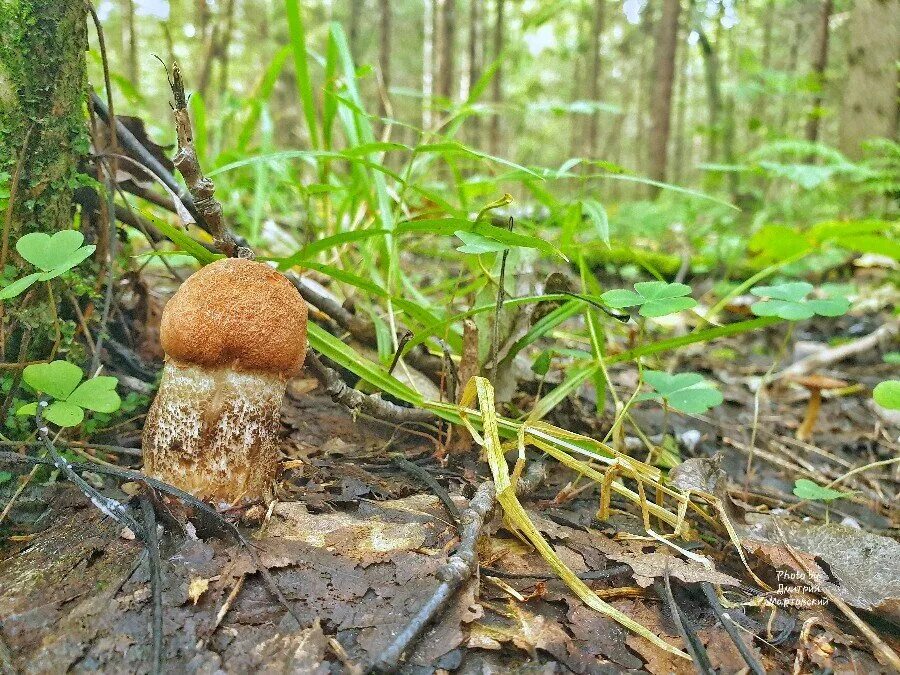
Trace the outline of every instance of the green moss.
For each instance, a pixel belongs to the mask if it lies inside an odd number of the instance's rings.
[[[0,170],[12,174],[23,155],[27,137],[27,150],[21,163],[19,190],[14,203],[10,240],[30,231],[54,231],[70,226],[72,215],[72,186],[76,184],[79,162],[87,148],[84,108],[86,88],[85,52],[87,41],[85,5],[81,0],[3,0],[0,4],[0,155]]]

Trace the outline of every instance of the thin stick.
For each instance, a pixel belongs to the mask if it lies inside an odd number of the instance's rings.
[[[478,567],[477,545],[485,523],[490,519],[496,506],[496,492],[493,481],[488,480],[481,484],[466,509],[462,512],[460,520],[460,544],[456,551],[438,571],[436,576],[441,581],[431,596],[409,620],[371,667],[372,672],[387,673],[396,671],[404,655],[415,643],[448,603],[465,581],[472,577]],[[517,492],[524,493],[532,491],[543,479],[545,468],[543,462],[538,461],[533,463],[517,486]]]
[[[334,401],[344,405],[352,411],[361,411],[384,420],[397,423],[411,422],[418,423],[433,423],[438,420],[437,416],[430,411],[418,408],[406,408],[382,399],[378,396],[366,395],[348,386],[341,378],[338,372],[324,364],[311,349],[307,355],[307,362]]]
[[[208,226],[217,247],[229,257],[253,257],[249,249],[239,251],[237,244],[226,225],[221,204],[214,196],[215,187],[212,181],[203,174],[194,146],[192,126],[188,110],[183,79],[177,62],[172,69],[172,77],[170,84],[175,101],[173,111],[177,136],[178,150],[172,162],[184,178],[189,191],[194,199],[196,207]]]
[[[766,675],[766,671],[748,648],[737,629],[737,626],[727,610],[722,607],[714,588],[709,582],[701,582],[701,587],[712,610],[738,650],[751,672],[755,675]]]

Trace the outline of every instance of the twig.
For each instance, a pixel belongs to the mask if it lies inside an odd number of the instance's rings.
[[[197,647],[198,652],[204,649],[207,642],[213,635],[221,624],[231,607],[242,587],[246,578],[246,573],[242,573],[217,613],[213,624],[209,630],[208,634],[198,642]]]
[[[437,481],[431,473],[424,468],[410,461],[403,456],[397,455],[392,458],[392,462],[407,473],[417,478],[423,483],[435,494],[445,507],[449,513],[455,524],[459,525],[461,515],[457,507],[448,493]]]
[[[661,594],[677,631],[683,642],[690,656],[697,671],[702,675],[716,675],[702,642],[698,637],[692,625],[683,614],[674,597],[672,590],[669,571],[667,566],[665,573]]]
[[[853,356],[873,349],[897,335],[900,330],[900,321],[892,319],[871,333],[861,338],[832,348],[826,348],[798,361],[776,375],[774,379],[782,379],[788,377],[797,377],[805,375]]]
[[[330,318],[356,338],[368,343],[372,342],[375,336],[374,323],[357,316],[345,308],[338,302],[315,289],[309,282],[293,272],[289,272],[285,275],[297,289],[304,300]]]
[[[214,195],[215,187],[212,181],[203,174],[194,146],[193,135],[181,71],[176,62],[172,70],[172,79],[170,83],[175,102],[173,110],[177,136],[178,150],[172,162],[184,178],[189,191],[193,197],[196,208],[208,226],[217,247],[228,256],[253,257],[249,249],[239,249],[238,245],[225,224],[222,206]]]
[[[477,544],[485,523],[490,519],[496,506],[496,490],[493,482],[489,480],[481,484],[460,518],[460,544],[456,551],[438,571],[436,576],[441,581],[431,596],[411,618],[369,670],[378,673],[390,673],[397,670],[405,652],[410,649],[459,589],[475,572],[478,566]],[[542,461],[535,461],[517,485],[517,493],[531,492],[543,479],[545,467]]]
[[[115,126],[119,141],[128,153],[134,156],[130,159],[138,160],[141,165],[154,175],[170,190],[177,196],[200,227],[208,230],[208,226],[194,203],[193,199],[176,180],[172,173],[163,166],[125,126],[122,122],[117,119],[113,120],[106,106],[95,92],[91,92],[91,103],[98,116],[110,126]]]
[[[4,400],[2,407],[0,407],[0,424],[4,424],[6,420],[12,402],[18,392],[23,374],[23,368],[17,369],[14,374],[12,384]],[[32,335],[32,327],[26,326],[22,335],[17,363],[23,363],[27,357],[27,351]]]
[[[437,421],[437,416],[430,411],[419,408],[407,408],[382,399],[378,396],[364,394],[348,386],[341,378],[337,371],[325,365],[311,349],[307,356],[307,362],[325,387],[326,391],[334,401],[344,405],[352,411],[360,411],[391,422],[400,423],[406,422],[423,423],[433,423]]]
[[[161,565],[159,553],[159,544],[157,536],[157,525],[154,507],[150,498],[144,494],[140,501],[144,518],[145,536],[144,542],[148,552],[148,562],[150,574],[152,598],[152,634],[151,671],[152,675],[161,675],[162,671],[163,645],[163,617]]]
[[[107,247],[107,278],[103,305],[93,354],[88,372],[89,376],[96,373],[100,365],[100,357],[103,342],[110,315],[115,278],[116,251],[117,235],[115,213],[115,187],[117,172],[118,136],[116,125],[108,125],[110,130],[109,145],[111,158],[106,167],[106,178],[105,182],[107,195],[106,213],[108,230],[106,239]],[[104,34],[100,20],[92,4],[87,2],[87,8],[93,20],[99,43],[109,112],[111,117],[115,119],[114,106]]]
[[[45,424],[42,417],[44,411],[49,405],[46,397],[42,397],[37,404],[35,418],[38,438],[52,459],[52,464],[57,468],[89,498],[93,505],[103,513],[131,530],[134,535],[143,539],[142,527],[136,522],[125,506],[116,500],[106,497],[88,483],[74,471],[71,464],[60,456],[49,436],[49,429]]]
[[[722,607],[714,588],[709,582],[701,582],[701,587],[712,610],[738,650],[751,672],[755,675],[766,675],[766,671],[748,648],[737,629],[737,625],[729,612]]]
[[[606,568],[602,570],[593,570],[575,575],[580,579],[584,581],[590,581],[603,580],[618,576],[632,572],[632,568],[625,563]],[[495,577],[510,579],[551,579],[557,576],[553,573],[517,573],[507,572],[493,567],[481,566],[480,571]]]

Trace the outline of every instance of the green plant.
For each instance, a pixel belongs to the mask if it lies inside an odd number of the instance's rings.
[[[845,492],[821,486],[811,480],[805,479],[796,479],[792,493],[800,499],[827,502],[851,496],[852,492]]]
[[[601,295],[602,300],[610,307],[617,309],[640,306],[639,315],[652,319],[695,307],[698,303],[688,295],[692,292],[690,286],[680,283],[668,283],[661,281],[635,282],[633,291],[622,289],[610,290]]]
[[[82,369],[62,359],[48,363],[28,365],[23,372],[23,380],[36,391],[45,394],[54,399],[43,412],[43,416],[49,421],[61,427],[75,427],[83,421],[85,409],[102,413],[111,413],[117,411],[121,404],[121,400],[115,390],[118,382],[117,378],[109,376],[97,376],[82,382],[84,375]],[[33,415],[37,412],[38,401],[21,406],[16,412],[17,415]]]
[[[891,410],[900,410],[900,380],[888,380],[878,384],[873,391],[873,397],[876,403],[884,408]]]
[[[63,230],[51,235],[39,232],[23,235],[16,243],[16,249],[23,258],[41,271],[24,276],[12,282],[0,291],[0,300],[10,299],[22,293],[37,281],[48,281],[57,277],[79,264],[92,254],[96,247],[92,245],[83,245],[84,237],[82,233],[75,230]]]
[[[638,400],[661,400],[669,407],[682,412],[694,414],[701,414],[723,402],[723,396],[714,386],[701,375],[697,373],[689,373],[669,374],[664,372],[649,370],[644,370],[643,379],[654,391],[650,393],[644,393],[638,396]]]
[[[830,317],[840,316],[846,313],[850,306],[850,301],[843,297],[807,298],[814,288],[811,284],[804,282],[787,282],[771,286],[758,286],[749,290],[752,294],[765,299],[753,303],[751,309],[755,315],[765,317],[777,317],[791,321],[805,320],[815,315]]]

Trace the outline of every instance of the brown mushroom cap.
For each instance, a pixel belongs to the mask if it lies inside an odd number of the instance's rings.
[[[804,387],[811,390],[825,390],[840,389],[849,386],[847,382],[819,375],[800,376],[790,378],[791,381]]]
[[[226,258],[205,266],[187,279],[165,306],[161,322],[160,341],[168,357],[181,364],[190,364],[207,367],[226,367],[239,371],[278,374],[286,378],[294,375],[302,368],[307,346],[307,308],[300,295],[287,279],[266,264],[243,259]]]

